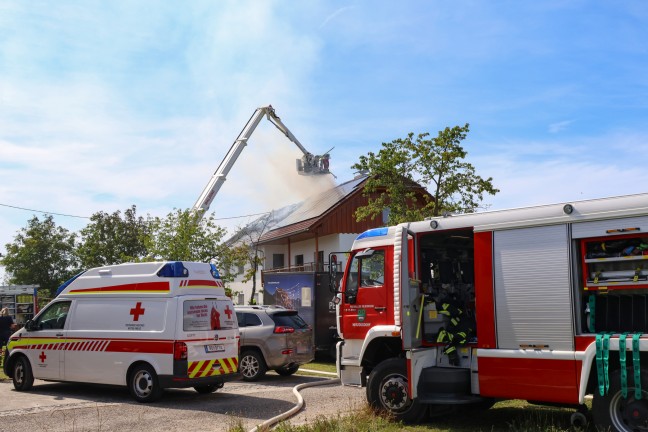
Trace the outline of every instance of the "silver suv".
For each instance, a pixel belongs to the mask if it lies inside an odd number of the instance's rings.
[[[314,357],[313,330],[295,311],[276,306],[235,306],[236,315],[239,323],[241,349],[239,359],[239,370],[244,381],[255,381],[264,376],[267,370],[274,370],[282,376],[289,376],[298,371],[300,365],[310,362]]]

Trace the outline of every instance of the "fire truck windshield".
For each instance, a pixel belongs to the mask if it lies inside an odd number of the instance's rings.
[[[355,303],[358,292],[358,288],[383,286],[384,283],[385,269],[384,263],[385,259],[384,251],[378,250],[371,250],[371,254],[366,250],[359,253],[354,256],[350,265],[348,275],[347,273],[345,296],[347,303]]]

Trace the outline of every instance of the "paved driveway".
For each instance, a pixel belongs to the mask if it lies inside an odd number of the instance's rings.
[[[288,410],[296,404],[296,398],[292,391],[293,387],[302,383],[319,381],[326,379],[303,376],[281,377],[270,372],[262,382],[250,383],[239,381],[226,383],[224,388],[210,395],[200,395],[192,389],[168,389],[159,402],[152,404],[140,404],[133,401],[125,387],[104,386],[36,381],[33,389],[28,392],[17,392],[10,381],[0,381],[0,429],[5,432],[68,431],[152,431],[156,430],[177,431],[197,430],[202,431],[226,431],[239,425],[248,430],[268,419]],[[364,389],[343,387],[338,384],[332,384],[303,389],[301,393],[306,403],[305,408],[289,420],[293,424],[300,424],[312,420],[320,415],[333,416],[362,408],[365,404]]]

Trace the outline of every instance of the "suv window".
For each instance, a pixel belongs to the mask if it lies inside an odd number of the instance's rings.
[[[277,326],[292,327],[296,329],[300,329],[307,328],[308,324],[295,312],[287,312],[283,313],[276,313],[270,316]]]
[[[240,327],[261,326],[262,324],[261,320],[258,316],[254,314],[248,313],[236,312],[237,318]]]

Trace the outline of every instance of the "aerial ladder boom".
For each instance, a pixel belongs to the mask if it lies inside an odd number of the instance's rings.
[[[329,174],[329,156],[328,152],[323,155],[314,155],[307,151],[304,147],[283,123],[280,118],[276,115],[274,108],[269,104],[268,106],[257,108],[248,121],[230,148],[224,159],[220,164],[194,205],[192,210],[196,211],[200,210],[204,214],[209,208],[214,198],[225,181],[226,177],[243,150],[252,134],[264,116],[291,141],[296,144],[303,153],[302,158],[297,160],[297,169],[299,174],[304,175],[316,175]]]

